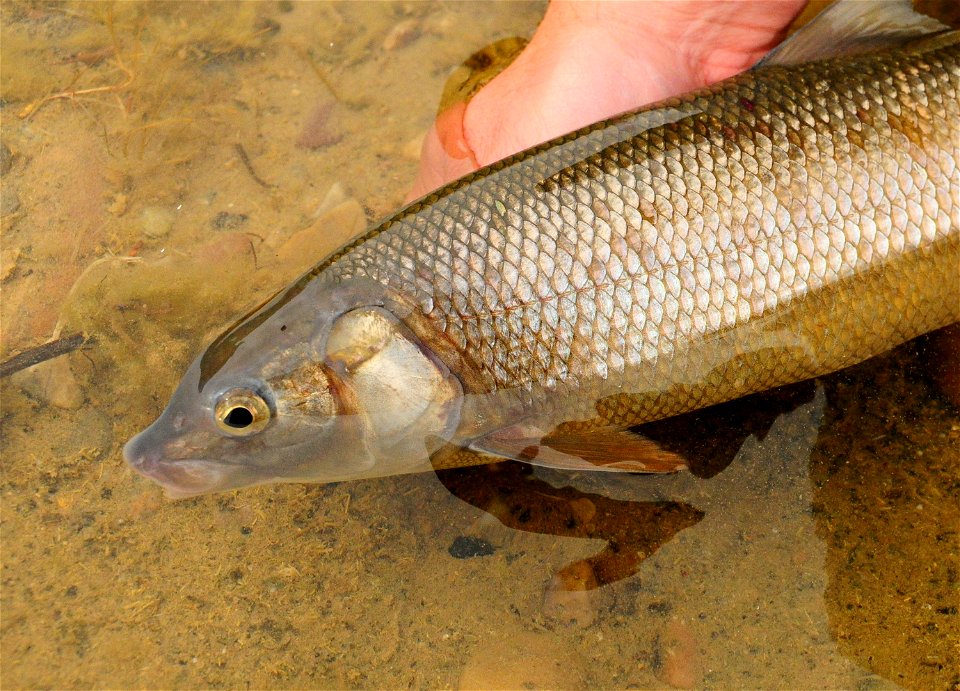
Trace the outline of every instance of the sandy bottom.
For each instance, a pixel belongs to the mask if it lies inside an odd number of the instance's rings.
[[[213,334],[349,236],[401,204],[446,77],[469,53],[499,38],[529,35],[543,10],[541,4],[281,3],[2,5],[2,357],[56,337],[82,332],[97,340],[87,348],[2,381],[2,535],[2,684],[3,688],[166,687],[353,687],[648,688],[652,687],[951,688],[959,683],[960,416],[931,392],[923,341],[793,391],[775,419],[766,398],[743,407],[723,425],[753,433],[699,473],[657,478],[606,477],[500,468],[463,476],[430,474],[326,486],[274,486],[171,503],[123,464],[120,446],[158,414],[186,365]]]

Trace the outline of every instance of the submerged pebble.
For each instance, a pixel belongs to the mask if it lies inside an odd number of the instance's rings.
[[[328,212],[345,202],[351,199],[341,183],[339,181],[332,184],[324,196],[321,202],[314,208],[309,211],[312,218],[318,218]]]
[[[675,618],[670,620],[657,642],[656,659],[660,660],[657,675],[660,680],[677,689],[693,689],[699,684],[700,677],[696,638],[691,627],[681,619]]]
[[[236,230],[245,224],[248,219],[247,214],[237,213],[232,213],[223,211],[217,214],[211,221],[211,227],[215,230]]]
[[[322,98],[314,107],[306,119],[296,143],[298,147],[311,150],[325,147],[339,142],[342,137],[335,111],[337,103],[333,98]]]
[[[396,24],[387,34],[383,41],[382,46],[384,50],[390,51],[405,47],[417,39],[422,34],[422,27],[420,19],[406,19]]]
[[[403,157],[413,161],[420,161],[424,140],[428,132],[424,131],[416,135],[401,146],[400,153]]]
[[[585,687],[583,663],[577,654],[556,637],[546,633],[518,632],[512,633],[508,631],[481,641],[473,651],[461,674],[458,686],[460,690],[475,689],[579,689]]]
[[[581,561],[568,566],[554,576],[545,590],[543,602],[543,615],[561,623],[574,625],[581,628],[589,627],[596,619],[598,603],[598,582],[589,562]]]
[[[585,525],[592,522],[597,513],[597,507],[591,500],[585,497],[581,497],[570,501],[569,505],[579,525]]]
[[[84,394],[66,358],[60,357],[36,365],[13,375],[13,382],[31,394],[51,405],[59,408],[72,410],[80,408],[84,401]]]
[[[161,207],[150,206],[143,209],[140,216],[140,224],[143,234],[147,237],[153,239],[159,239],[167,236],[172,229],[175,219],[175,214],[171,210]]]
[[[495,549],[490,543],[483,539],[471,536],[458,536],[453,542],[448,550],[451,556],[458,559],[465,559],[477,557],[488,556],[494,554]]]
[[[319,257],[325,256],[358,235],[366,226],[366,218],[362,207],[357,200],[351,198],[324,213],[309,226],[295,233],[277,250],[276,255],[279,267],[288,275],[295,275],[307,269],[314,264]]]

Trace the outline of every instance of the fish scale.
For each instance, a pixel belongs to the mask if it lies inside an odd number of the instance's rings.
[[[602,414],[632,425],[846,367],[921,333],[957,320],[957,199],[958,43],[956,35],[925,50],[902,51],[750,72],[718,86],[604,123],[495,165],[415,204],[325,265],[317,279],[339,281],[364,276],[413,298],[434,328],[474,362],[486,390],[521,390],[524,407],[541,406],[557,384],[577,389],[577,400],[564,402],[571,415],[587,412],[597,399],[617,395],[616,411]],[[427,345],[438,338],[421,327],[417,332]],[[856,317],[827,322],[845,309]],[[624,408],[624,389],[635,403]],[[936,292],[916,288],[933,282]],[[717,362],[704,373],[702,362]]]
[[[668,472],[685,468],[687,460],[626,428],[834,371],[960,319],[960,34],[912,12],[908,1],[875,3],[840,0],[750,71],[708,88],[588,127],[486,167],[408,206],[339,250],[216,339],[188,370],[161,417],[124,447],[129,463],[179,497],[273,481],[339,481],[487,462],[490,454],[560,469]]]

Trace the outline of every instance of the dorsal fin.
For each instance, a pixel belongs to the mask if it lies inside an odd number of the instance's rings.
[[[929,34],[950,30],[947,26],[932,18],[913,11],[910,0],[835,0],[835,2],[758,62],[753,68],[775,65],[792,65],[823,59],[857,54],[903,44]]]

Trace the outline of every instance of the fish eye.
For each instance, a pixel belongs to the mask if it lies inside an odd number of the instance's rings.
[[[227,435],[235,437],[242,437],[251,435],[261,431],[267,426],[271,418],[271,409],[264,397],[255,391],[243,388],[235,388],[224,392],[217,401],[214,413],[218,428]]]

